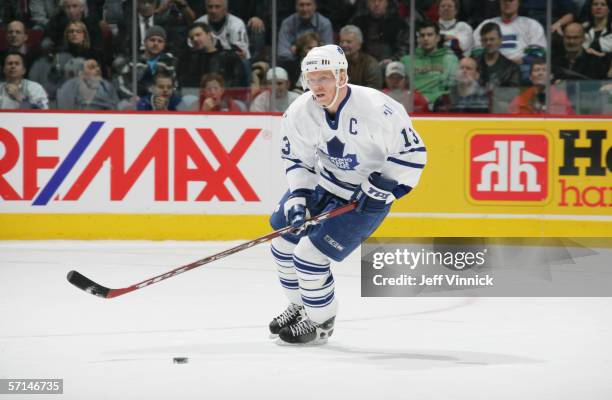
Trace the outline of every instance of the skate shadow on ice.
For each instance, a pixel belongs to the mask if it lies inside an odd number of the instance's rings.
[[[378,366],[382,368],[409,370],[417,370],[435,368],[470,366],[486,366],[541,363],[543,360],[498,353],[445,350],[433,350],[425,352],[421,349],[413,352],[408,349],[398,349],[386,348],[382,349],[353,347],[334,343],[319,347],[320,351],[334,355],[340,355],[340,358],[334,356],[334,361],[342,361],[353,364],[361,362],[370,366]]]

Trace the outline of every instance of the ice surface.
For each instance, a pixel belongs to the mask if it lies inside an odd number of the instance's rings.
[[[124,287],[235,245],[230,242],[0,242],[0,378],[64,378],[64,395],[4,396],[0,398],[123,399],[491,399],[590,399],[612,399],[612,298],[360,298],[359,253],[333,266],[340,308],[334,335],[327,345],[316,347],[281,347],[268,338],[267,323],[286,306],[266,244],[115,299],[102,299],[78,290],[67,282],[66,275],[72,268],[108,287]],[[189,357],[189,364],[173,364],[173,357]]]

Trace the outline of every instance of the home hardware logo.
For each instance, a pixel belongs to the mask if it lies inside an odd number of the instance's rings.
[[[545,135],[507,134],[479,134],[472,136],[470,142],[469,175],[469,191],[472,199],[480,201],[525,201],[534,202],[543,201],[548,197],[549,143],[548,139]]]

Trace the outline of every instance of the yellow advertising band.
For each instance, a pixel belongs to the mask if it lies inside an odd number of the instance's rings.
[[[48,240],[59,239],[92,240],[109,239],[132,240],[237,240],[252,239],[272,231],[267,216],[255,215],[153,215],[131,214],[0,214],[0,240]],[[612,220],[565,220],[528,218],[462,217],[389,216],[374,235],[389,237],[471,237],[475,236],[506,237],[607,237],[612,236]]]

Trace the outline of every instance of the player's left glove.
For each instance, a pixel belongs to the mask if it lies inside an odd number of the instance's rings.
[[[392,191],[399,183],[396,181],[391,179],[385,178],[378,172],[373,172],[366,182],[362,183],[352,196],[350,201],[357,201],[357,206],[355,211],[359,213],[377,213],[383,211],[387,206],[387,199],[393,196]]]

